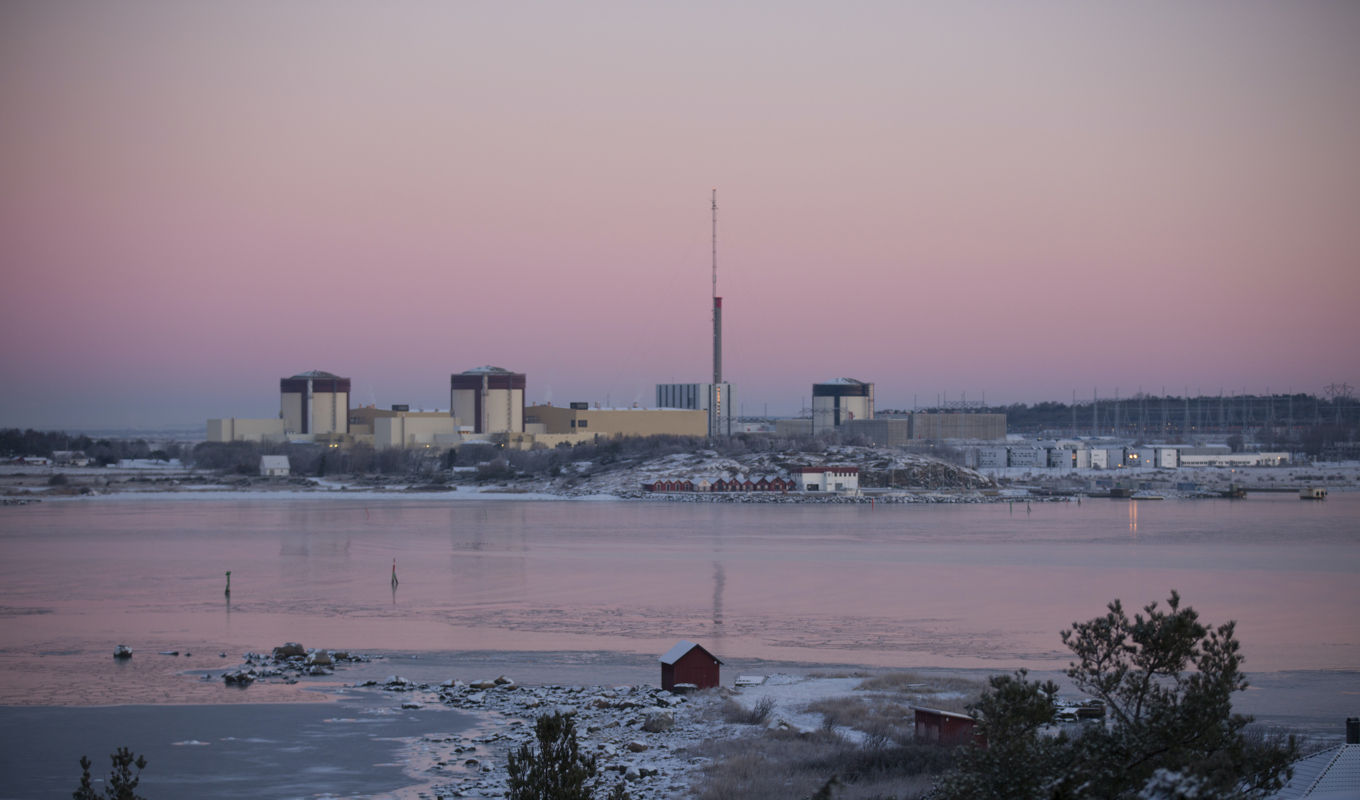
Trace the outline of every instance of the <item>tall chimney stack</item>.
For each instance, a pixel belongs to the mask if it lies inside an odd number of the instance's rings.
[[[714,372],[713,383],[722,384],[722,298],[714,296],[713,316],[714,336]]]
[[[713,384],[722,384],[722,332],[721,328],[722,306],[722,298],[716,295],[717,283],[716,222],[717,218],[716,187],[712,194],[712,272],[714,348],[713,370],[714,374]]]
[[[1360,718],[1351,717],[1346,719],[1346,744],[1360,744]]]

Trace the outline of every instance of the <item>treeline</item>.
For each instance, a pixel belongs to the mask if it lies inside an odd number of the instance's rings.
[[[143,439],[127,440],[94,439],[82,434],[73,435],[63,432],[52,432],[9,428],[0,430],[0,454],[7,458],[24,457],[51,457],[54,451],[83,451],[94,463],[102,465],[116,463],[122,459],[156,459],[167,460],[184,457],[187,448],[176,442],[151,443]]]
[[[342,450],[297,444],[242,442],[198,444],[184,457],[194,468],[232,474],[258,475],[261,455],[288,455],[292,476],[319,477],[330,475],[396,475],[416,477],[435,483],[448,481],[451,468],[473,468],[479,480],[496,481],[559,476],[566,465],[579,462],[591,462],[586,475],[669,455],[710,451],[726,457],[738,457],[752,453],[785,451],[818,453],[837,445],[865,445],[865,441],[828,434],[814,438],[792,439],[746,434],[716,439],[667,435],[610,439],[574,445],[526,450],[508,449],[493,443],[468,443],[457,449],[443,452],[374,448],[363,446]],[[923,447],[920,452],[962,462],[960,453]]]

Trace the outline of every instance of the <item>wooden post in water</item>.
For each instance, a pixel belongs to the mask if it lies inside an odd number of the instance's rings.
[[[230,583],[230,579],[231,571],[226,571],[226,586],[224,594],[229,597],[231,593]]]
[[[393,562],[391,578],[391,585],[395,588],[398,584],[398,579],[396,573],[396,559],[394,558]]]

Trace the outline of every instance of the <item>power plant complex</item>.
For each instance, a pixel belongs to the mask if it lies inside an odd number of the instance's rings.
[[[527,375],[495,366],[482,366],[451,375],[449,409],[411,411],[409,405],[351,407],[351,379],[322,371],[306,372],[280,379],[280,411],[277,419],[208,419],[207,441],[291,441],[338,447],[368,445],[378,448],[455,448],[464,443],[482,441],[522,448],[571,444],[611,437],[666,435],[725,437],[740,433],[773,433],[786,436],[811,436],[839,432],[885,445],[929,438],[1005,438],[1005,415],[988,414],[916,414],[876,420],[873,383],[841,377],[813,385],[809,416],[752,427],[738,416],[737,386],[723,379],[723,298],[717,294],[717,206],[715,189],[712,196],[712,382],[656,384],[654,407],[601,408],[598,403],[573,402],[566,406],[526,405]]]

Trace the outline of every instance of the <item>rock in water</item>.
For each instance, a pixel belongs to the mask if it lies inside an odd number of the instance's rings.
[[[305,663],[314,666],[328,666],[334,663],[330,654],[322,650],[317,650],[308,655]]]
[[[287,658],[297,656],[306,656],[306,651],[300,643],[290,642],[282,646],[275,647],[272,654],[274,658]]]
[[[120,659],[130,658],[133,652],[131,648],[126,645],[119,644],[114,651],[114,657]]]

